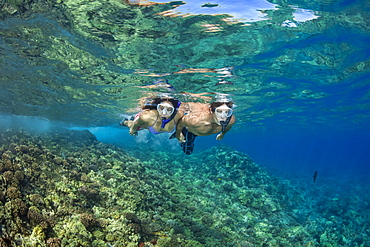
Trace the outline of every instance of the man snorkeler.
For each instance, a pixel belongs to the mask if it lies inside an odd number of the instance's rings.
[[[233,114],[233,101],[223,100],[214,102],[209,105],[205,104],[189,102],[189,113],[183,116],[178,123],[176,129],[176,137],[181,144],[184,153],[188,155],[192,154],[194,147],[194,141],[197,136],[206,136],[219,133],[216,137],[216,140],[222,140],[225,135],[232,127],[236,120],[235,116]]]

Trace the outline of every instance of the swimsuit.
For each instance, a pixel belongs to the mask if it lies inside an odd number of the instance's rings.
[[[148,127],[149,131],[153,134],[167,133],[171,133],[175,131],[176,127],[176,123],[175,121],[174,128],[170,131],[161,131],[159,132],[154,129],[154,127],[158,119],[158,115],[157,117],[154,124],[153,125],[153,126]]]
[[[173,112],[169,118],[166,118],[162,117],[161,122],[161,128],[164,128],[166,124],[174,120],[174,126],[173,130],[169,131],[161,131],[159,132],[154,129],[154,127],[157,122],[159,115],[157,115],[157,117],[153,125],[153,126],[148,127],[149,131],[153,134],[167,133],[171,133],[175,131],[176,129],[176,124],[175,117],[181,104],[180,100],[179,102],[178,100],[177,105]],[[134,120],[138,118],[141,112],[137,113],[134,119]],[[137,129],[138,131],[143,129],[140,125]],[[171,140],[171,137],[170,138]]]
[[[169,133],[173,133],[175,131],[176,127],[176,122],[175,122],[173,130],[169,131],[159,131],[159,132],[154,129],[154,127],[157,122],[159,116],[157,116],[157,117],[153,125],[153,126],[148,127],[148,129],[152,134]],[[140,111],[139,113],[137,113],[133,119],[134,122],[137,118],[138,118],[141,113]],[[137,131],[143,130],[144,128],[143,129],[140,125],[137,129]]]
[[[184,153],[188,155],[192,154],[194,147],[194,142],[197,135],[196,135],[191,132],[185,127],[182,130],[182,134],[183,134],[185,138],[185,142],[180,144],[182,148]]]

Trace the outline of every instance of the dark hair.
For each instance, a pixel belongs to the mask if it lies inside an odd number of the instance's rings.
[[[215,112],[215,110],[216,108],[225,104],[226,104],[227,107],[232,108],[234,103],[231,101],[229,102],[214,102],[210,104],[211,111],[214,112]]]
[[[180,101],[176,99],[170,98],[155,98],[153,99],[148,99],[147,103],[142,107],[143,111],[145,109],[153,110],[151,109],[157,109],[157,105],[161,103],[162,102],[167,101],[171,103],[174,107],[175,108],[177,108],[179,104]]]

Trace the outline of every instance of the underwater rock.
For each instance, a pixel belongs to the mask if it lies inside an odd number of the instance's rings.
[[[45,225],[46,224],[45,219],[40,210],[35,206],[31,206],[28,210],[27,216],[29,220],[31,225],[35,226],[41,224]]]
[[[133,233],[136,234],[140,233],[141,232],[141,228],[140,224],[136,223],[128,223],[128,226]]]
[[[61,240],[57,238],[50,238],[48,239],[47,239],[46,243],[48,247],[61,247]]]
[[[35,206],[37,207],[39,205],[44,205],[45,203],[43,197],[39,194],[31,194],[27,196],[29,197],[28,198],[31,203]]]
[[[85,213],[84,213],[80,215],[80,220],[81,222],[87,229],[92,228],[98,226],[99,226],[99,222],[93,217],[93,215]]]
[[[3,178],[4,178],[7,184],[12,184],[14,180],[12,179],[14,179],[14,175],[12,171],[5,171],[3,174]]]
[[[23,172],[19,170],[17,170],[16,172],[15,170],[14,177],[16,183],[22,182],[25,178],[25,176]]]
[[[128,221],[139,224],[141,223],[141,221],[134,213],[128,212],[123,214],[125,215],[124,216]]]
[[[0,246],[3,247],[11,247],[11,241],[8,239],[4,237],[0,238]]]
[[[204,225],[209,227],[213,225],[214,221],[213,217],[209,215],[204,215],[201,219],[202,224],[204,224]]]
[[[24,245],[36,246],[40,246],[44,245],[46,236],[44,230],[41,226],[38,225],[34,227],[31,234],[28,239],[26,238],[24,242],[26,244]]]
[[[19,198],[21,195],[21,193],[18,188],[14,187],[9,187],[8,189],[7,187],[6,195],[8,198],[13,199]]]
[[[17,198],[11,201],[6,203],[5,207],[10,209],[9,210],[12,212],[13,215],[18,216],[23,216],[27,214],[27,211],[28,209],[25,202],[19,198]]]
[[[20,146],[16,146],[15,149],[14,147],[15,151],[24,153],[28,153],[29,151],[29,147],[25,145],[18,145]]]
[[[79,192],[83,195],[89,200],[99,200],[99,191],[97,189],[88,187],[89,186],[82,186],[79,188]]]

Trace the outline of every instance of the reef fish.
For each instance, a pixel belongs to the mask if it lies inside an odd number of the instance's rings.
[[[318,171],[315,171],[314,175],[313,176],[313,182],[315,183],[318,173]]]

